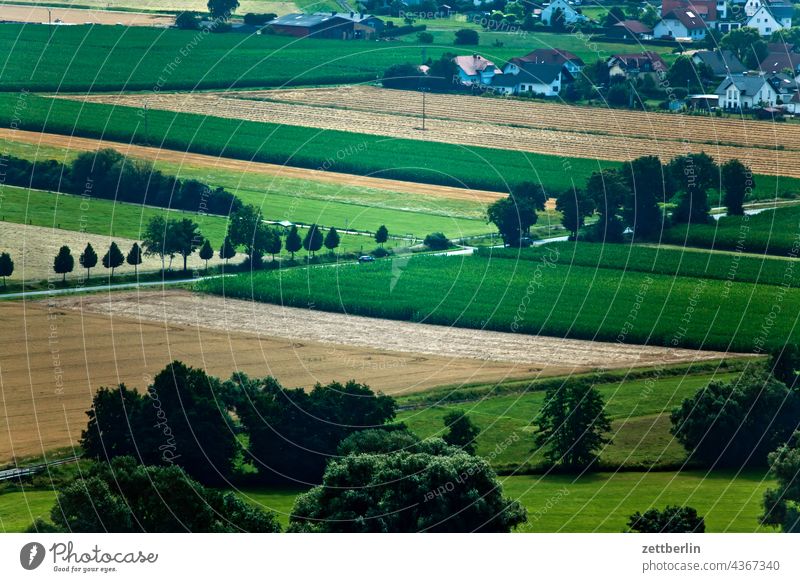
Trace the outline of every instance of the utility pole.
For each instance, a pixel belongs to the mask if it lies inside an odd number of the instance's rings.
[[[149,145],[149,141],[148,120],[148,103],[145,99],[144,106],[144,118],[145,140],[145,145]]]

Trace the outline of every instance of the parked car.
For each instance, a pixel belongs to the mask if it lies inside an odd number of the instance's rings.
[[[363,255],[358,258],[358,262],[361,263],[375,262],[375,258],[369,255]]]

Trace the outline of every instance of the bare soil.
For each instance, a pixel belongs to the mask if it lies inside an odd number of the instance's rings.
[[[4,21],[31,23],[44,23],[60,21],[65,24],[96,24],[111,25],[120,24],[124,26],[170,26],[174,24],[175,17],[167,14],[143,13],[119,11],[61,8],[49,8],[50,16],[47,7],[7,4],[3,4],[0,8],[0,21]]]

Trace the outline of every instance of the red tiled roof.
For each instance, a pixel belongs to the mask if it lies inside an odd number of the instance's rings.
[[[562,65],[568,61],[580,66],[585,65],[581,58],[570,52],[562,49],[537,49],[529,53],[522,57],[511,58],[511,62],[518,63],[533,63]]]
[[[649,61],[652,65],[653,71],[666,71],[667,69],[666,63],[663,60],[657,53],[650,51],[646,51],[641,53],[621,54],[614,55],[611,57],[620,61],[627,68],[637,68],[641,69],[644,64]]]
[[[496,67],[494,63],[486,59],[479,55],[467,55],[465,56],[456,56],[454,60],[457,65],[464,71],[464,73],[470,76],[479,74],[488,68],[494,70],[495,73],[501,73],[502,71]]]
[[[680,22],[689,30],[703,29],[707,28],[707,25],[703,19],[696,13],[689,9],[684,10],[675,10],[664,16],[664,20],[672,19]]]
[[[643,23],[637,20],[624,20],[612,25],[615,27],[619,27],[624,28],[633,34],[649,34],[653,32],[652,29]]]

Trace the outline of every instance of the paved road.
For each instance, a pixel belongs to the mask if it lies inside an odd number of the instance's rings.
[[[0,471],[0,481],[12,479],[35,474],[49,467],[75,462],[80,458],[75,456],[68,458],[37,465]]]

